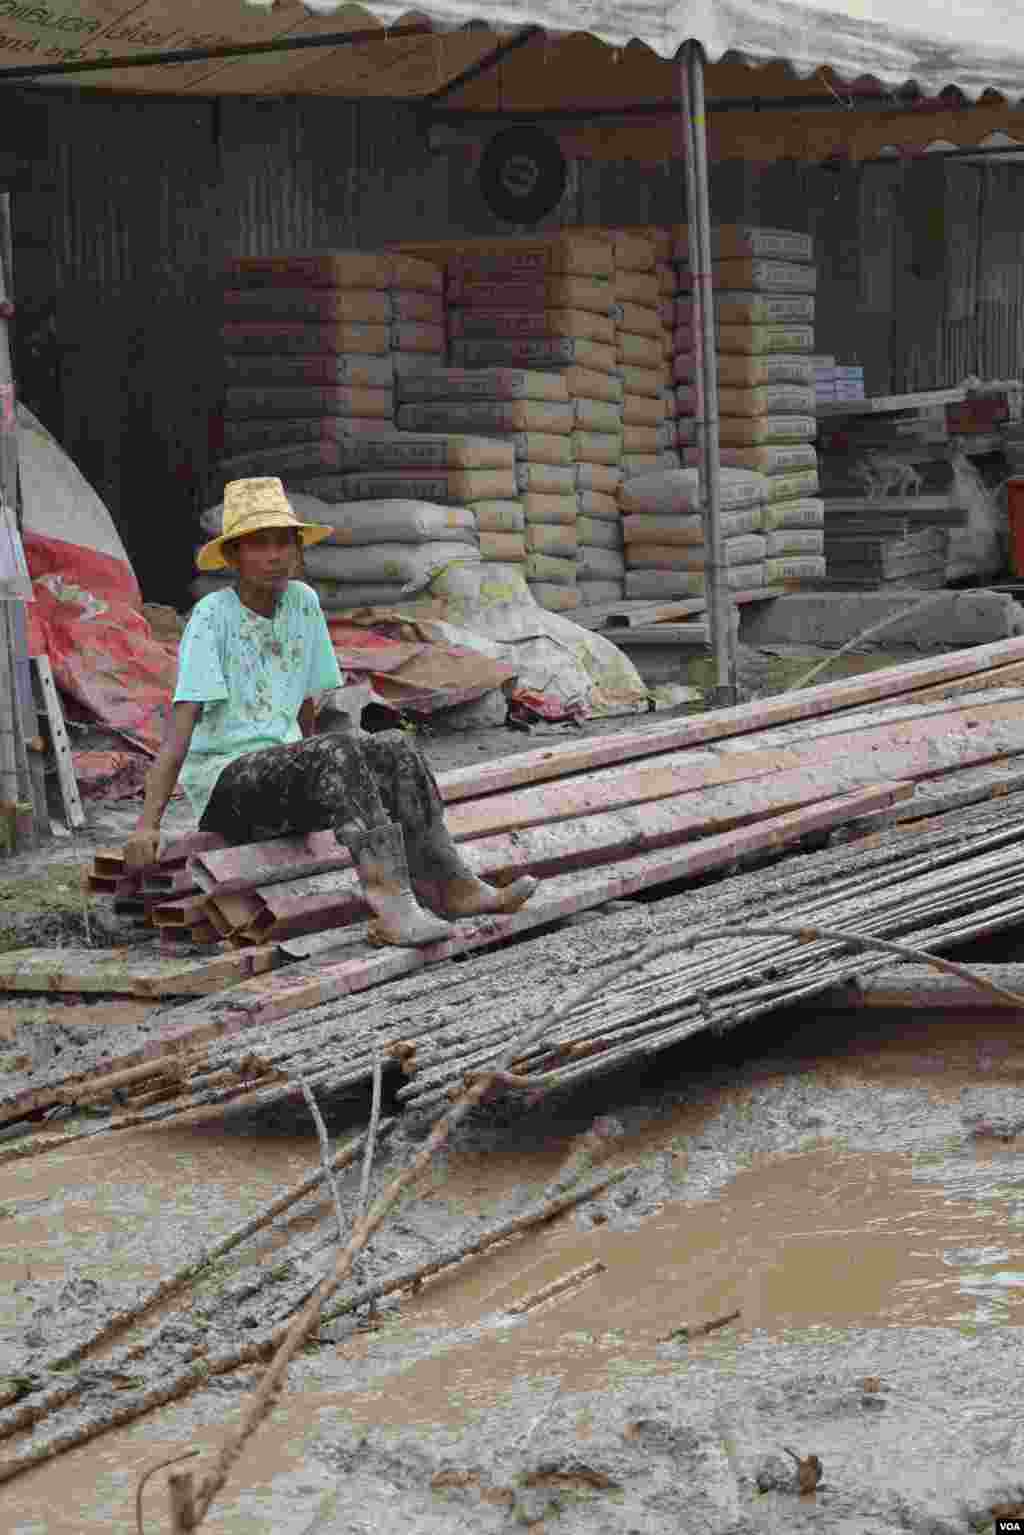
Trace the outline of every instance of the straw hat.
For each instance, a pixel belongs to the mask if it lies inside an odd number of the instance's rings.
[[[298,521],[284,491],[281,480],[276,477],[233,480],[225,486],[221,535],[201,547],[196,558],[197,569],[206,572],[228,569],[222,547],[228,541],[270,528],[289,528],[299,531],[304,548],[330,537],[334,530],[328,526]]]

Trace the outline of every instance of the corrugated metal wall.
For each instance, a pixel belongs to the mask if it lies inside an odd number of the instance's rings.
[[[326,99],[195,102],[5,93],[5,140],[32,171],[15,186],[16,344],[21,390],[107,500],[151,600],[181,602],[188,579],[220,385],[217,272],[226,256],[324,245],[378,247],[388,242],[501,232],[476,190],[473,149],[463,143],[431,154],[413,111]],[[932,160],[859,166],[724,164],[713,169],[713,212],[719,220],[745,219],[812,231],[820,252],[819,349],[865,365],[870,393],[939,387],[971,374],[1018,377],[1024,365],[1024,222],[1020,194],[1024,167]],[[671,223],[682,217],[679,164],[654,168],[575,161],[563,205],[545,225]]]

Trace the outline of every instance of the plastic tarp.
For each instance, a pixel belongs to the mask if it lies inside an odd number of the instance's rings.
[[[106,507],[56,441],[24,406],[18,405],[18,441],[26,558],[33,584],[33,601],[26,605],[30,655],[48,655],[59,690],[79,702],[100,724],[151,754],[159,749],[176,670],[176,647],[158,643],[142,613],[142,597],[126,553]]]
[[[368,611],[362,618],[331,619],[328,615],[328,625],[338,662],[346,682],[367,683],[371,690],[369,699],[399,712],[427,715],[475,701],[494,691],[510,691],[516,677],[516,668],[503,659],[482,654],[478,647],[466,643],[467,636],[454,630],[442,637],[407,617]]]

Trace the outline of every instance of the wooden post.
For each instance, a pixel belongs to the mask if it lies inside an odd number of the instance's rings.
[[[38,734],[31,698],[24,612],[21,606],[29,591],[17,518],[18,490],[18,451],[14,380],[9,338],[9,323],[13,313],[12,237],[9,193],[0,192],[0,536],[13,555],[10,577],[0,588],[0,753],[0,796],[3,802],[4,830],[9,825],[11,835],[3,837],[6,852],[36,845],[38,829],[49,826],[44,782],[37,766],[31,764],[25,742]]]

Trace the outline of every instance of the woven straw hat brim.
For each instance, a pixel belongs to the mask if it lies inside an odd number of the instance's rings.
[[[331,526],[298,522],[269,512],[265,520],[254,520],[243,534],[223,534],[203,545],[197,553],[196,562],[198,570],[209,573],[230,568],[223,554],[223,545],[269,528],[291,528],[299,530],[303,547],[309,547],[330,537],[335,531]]]

